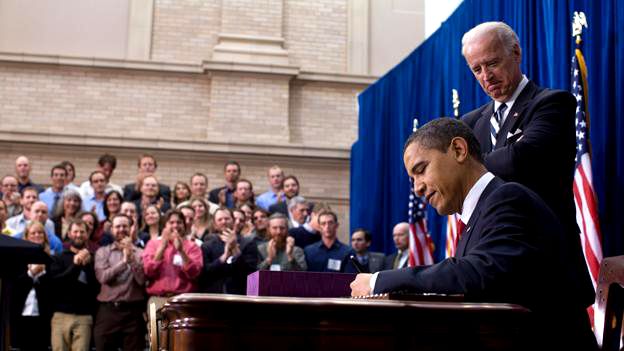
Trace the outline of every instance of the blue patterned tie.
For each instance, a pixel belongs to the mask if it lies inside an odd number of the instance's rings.
[[[490,133],[491,137],[492,151],[496,145],[496,141],[498,133],[502,124],[504,113],[507,107],[505,103],[502,103],[499,107],[497,111],[492,115],[490,122]]]

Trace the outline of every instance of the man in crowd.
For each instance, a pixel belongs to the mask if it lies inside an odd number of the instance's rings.
[[[18,180],[18,190],[21,194],[26,187],[32,187],[36,189],[38,193],[44,192],[44,188],[40,185],[35,183],[31,181],[30,175],[32,168],[29,159],[25,156],[22,155],[17,158],[15,162],[15,168],[16,176]]]
[[[245,179],[239,179],[236,183],[235,188],[234,195],[233,193],[234,203],[235,207],[238,207],[246,203],[253,203],[253,185],[249,180]]]
[[[4,201],[7,206],[7,216],[12,217],[20,214],[22,210],[21,203],[21,196],[18,190],[18,179],[14,176],[8,175],[3,177],[1,182],[2,192],[0,192],[0,198]]]
[[[295,246],[294,238],[288,236],[287,217],[280,213],[275,213],[269,217],[268,230],[270,238],[269,242],[264,242],[258,245],[259,259],[258,270],[293,271],[303,271],[307,270],[307,266],[303,250],[299,247]]]
[[[137,164],[138,169],[137,180],[144,177],[149,174],[154,175],[158,167],[157,161],[154,156],[147,154],[142,154],[139,158]],[[140,188],[137,188],[137,182],[126,184],[123,189],[124,199],[126,201],[137,201],[141,196]],[[165,204],[169,204],[171,199],[171,189],[167,185],[158,183],[158,193],[159,197],[162,197]],[[166,210],[162,211],[166,213]]]
[[[568,261],[581,271],[588,272],[582,253],[573,195],[573,179],[576,149],[575,118],[576,101],[569,92],[542,88],[523,75],[521,70],[522,50],[516,33],[504,22],[485,22],[471,29],[462,37],[462,53],[469,67],[484,91],[493,100],[461,118],[473,129],[482,148],[485,167],[491,172],[504,180],[521,183],[537,193],[553,211],[562,223],[569,238]],[[585,303],[594,303],[594,290],[588,274],[581,274],[584,279],[574,280],[577,285],[569,290],[582,295]]]
[[[170,208],[170,202],[165,201],[164,197],[159,195],[159,183],[155,176],[148,174],[144,174],[137,183],[140,188],[139,197],[134,202],[136,206],[138,220],[140,221],[143,215],[143,210],[150,205],[156,205],[163,213],[168,211]]]
[[[269,213],[279,212],[285,215],[288,215],[288,207],[291,202],[293,198],[298,196],[300,187],[298,179],[293,175],[289,175],[283,178],[281,187],[282,191],[283,197],[278,197],[281,199],[285,198],[285,201],[278,200],[277,202],[269,206]]]
[[[94,329],[94,337],[96,350],[116,350],[121,347],[125,350],[143,350],[145,346],[145,323],[142,315],[145,310],[145,276],[143,271],[142,250],[134,245],[130,236],[130,229],[132,225],[132,219],[122,214],[117,214],[111,220],[112,224],[111,229],[115,242],[98,250],[95,257],[95,274],[101,285],[101,290],[97,298],[100,303]]]
[[[86,224],[78,219],[73,219],[69,225],[68,236],[70,243],[69,248],[64,250],[53,262],[50,269],[55,288],[54,301],[54,314],[51,322],[52,334],[52,350],[59,350],[86,351],[90,350],[93,320],[96,304],[96,296],[99,291],[99,284],[95,275],[92,257],[86,247],[88,238]]]
[[[369,248],[372,242],[372,236],[370,232],[364,229],[360,228],[354,231],[351,237],[351,251],[343,260],[342,265],[344,273],[373,273],[381,270],[384,268],[385,258],[384,254],[376,252],[370,252]],[[355,265],[351,260],[351,255],[357,261],[360,267],[361,271]]]
[[[414,181],[414,191],[419,196],[424,196],[441,216],[459,212],[464,225],[455,256],[430,266],[384,271],[374,274],[359,274],[351,286],[353,296],[404,290],[419,293],[464,294],[466,301],[481,301],[515,303],[529,308],[534,314],[531,335],[537,338],[526,340],[528,348],[536,341],[543,349],[596,349],[595,339],[591,331],[586,308],[592,303],[585,303],[583,295],[571,290],[588,272],[570,264],[568,250],[570,240],[561,224],[544,202],[534,192],[517,183],[506,183],[485,169],[479,143],[469,128],[462,122],[449,118],[440,118],[428,123],[410,136],[406,143],[404,154],[405,168]],[[564,294],[544,294],[545,291],[558,291],[566,286]]]
[[[331,208],[325,203],[319,203],[321,202],[315,204],[311,212],[310,220],[297,228],[291,228],[289,231],[289,235],[295,239],[295,245],[304,248],[322,239],[320,233],[321,229],[318,220],[320,212],[331,211]]]
[[[342,269],[342,260],[350,251],[349,247],[341,242],[337,238],[337,230],[339,225],[336,214],[331,211],[323,211],[318,216],[318,222],[321,234],[321,240],[305,247],[304,251],[309,271],[324,272],[340,272]]]
[[[45,230],[49,240],[51,250],[57,253],[61,252],[62,248],[62,244],[60,240],[55,234],[54,224],[49,218],[47,206],[42,202],[38,202],[38,191],[34,188],[30,187],[24,189],[21,203],[23,210],[22,214],[9,218],[6,222],[7,226],[16,238],[22,238],[27,225],[31,220],[36,220],[44,224]]]
[[[50,172],[51,186],[43,192],[39,194],[39,199],[44,202],[47,206],[51,215],[52,214],[53,217],[56,213],[58,207],[58,211],[61,208],[57,206],[62,206],[62,203],[60,201],[62,197],[65,185],[65,181],[67,173],[65,167],[60,164],[53,166]]]
[[[97,170],[90,174],[89,179],[90,186],[87,188],[92,190],[84,193],[83,191],[82,206],[83,211],[88,211],[96,213],[99,221],[103,221],[107,218],[104,212],[104,201],[106,193],[107,183],[107,176],[103,171]],[[85,197],[85,194],[92,194]]]
[[[117,160],[115,156],[108,154],[103,154],[98,160],[96,171],[101,172],[105,177],[105,188],[104,190],[106,193],[115,190],[123,195],[123,189],[118,185],[111,182],[112,177],[117,164]],[[80,192],[83,199],[87,199],[92,198],[94,194],[94,190],[90,181],[90,180],[82,183],[80,187]]]
[[[278,202],[278,200],[285,201],[285,197],[282,192],[282,182],[284,178],[284,173],[279,166],[275,165],[268,169],[267,175],[270,187],[268,191],[260,195],[256,200],[256,204],[260,207],[267,211],[268,211],[270,206]]]
[[[45,231],[50,245],[50,250],[52,254],[56,254],[60,253],[63,249],[62,242],[55,234],[53,222],[49,220],[49,214],[47,206],[44,202],[40,201],[35,201],[30,208],[30,218],[23,227],[26,228],[27,224],[32,221],[36,221],[44,224]],[[20,238],[24,238],[24,230],[20,231],[16,231],[13,237]]]
[[[235,204],[235,200],[233,196],[235,190],[235,186],[241,174],[241,169],[239,163],[235,161],[227,161],[224,166],[224,175],[225,185],[211,190],[209,194],[209,201],[216,204],[230,208],[233,208]]]
[[[246,294],[246,275],[255,271],[258,260],[258,250],[253,240],[243,240],[233,229],[233,219],[231,211],[227,208],[221,207],[214,214],[214,232],[207,236],[202,247],[204,262],[204,270],[200,280],[200,291],[212,293]]]
[[[214,216],[214,212],[218,209],[218,205],[208,200],[207,188],[208,186],[208,179],[206,175],[198,172],[191,176],[190,180],[191,194],[191,198],[195,197],[199,198],[204,199],[208,202],[209,208],[209,213]],[[190,205],[190,201],[185,201],[180,205]]]
[[[385,270],[393,269],[397,269],[404,268],[408,266],[409,253],[409,224],[406,222],[400,222],[394,226],[392,235],[397,252],[394,253],[386,257],[384,268]]]
[[[303,226],[306,222],[310,213],[310,204],[302,196],[296,196],[289,200],[288,208],[289,224],[289,228],[297,228]]]

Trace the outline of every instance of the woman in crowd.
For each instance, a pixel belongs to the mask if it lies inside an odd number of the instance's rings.
[[[121,203],[123,202],[123,198],[120,192],[114,190],[107,193],[104,198],[104,213],[107,219],[103,223],[103,232],[110,232],[111,223],[110,219],[117,214],[120,213],[121,207]]]
[[[209,211],[209,206],[205,199],[199,198],[191,198],[190,205],[195,212],[195,217],[192,228],[191,232],[193,239],[199,239],[203,241],[204,236],[210,232],[211,218]]]
[[[184,202],[189,200],[191,196],[191,191],[190,186],[186,183],[181,181],[177,181],[174,187],[174,192],[172,198],[172,208],[176,208],[180,204]]]
[[[61,200],[62,206],[56,206],[57,210],[51,215],[55,225],[55,231],[60,237],[62,241],[67,241],[67,231],[70,220],[75,217],[82,207],[82,200],[80,194],[76,191],[72,190],[68,190],[64,192]]]
[[[50,327],[52,312],[52,302],[49,275],[45,274],[50,270],[43,264],[29,264],[23,272],[19,274],[13,285],[11,311],[12,346],[21,350],[47,350],[50,344]],[[27,225],[23,239],[43,246],[46,253],[50,254],[50,247],[44,227],[40,222],[32,221]]]
[[[252,237],[255,233],[255,228],[253,222],[253,212],[255,208],[254,204],[248,203],[244,203],[238,207],[245,215],[245,223],[243,227],[239,233],[244,237]]]
[[[160,236],[161,228],[161,213],[159,208],[155,205],[150,205],[144,210],[144,214],[140,230],[139,239],[142,240],[145,245],[151,240],[158,238]]]
[[[260,241],[267,241],[270,239],[267,232],[268,224],[268,219],[269,215],[267,211],[257,206],[253,213],[253,221],[255,229],[255,237]]]

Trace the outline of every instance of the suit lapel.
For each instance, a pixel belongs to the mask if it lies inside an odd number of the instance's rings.
[[[471,237],[473,232],[473,228],[475,227],[479,220],[481,216],[481,212],[485,203],[487,198],[491,192],[503,184],[505,184],[503,180],[497,177],[495,177],[486,187],[482,193],[473,212],[469,221],[465,227],[465,229],[458,243],[455,257],[461,257],[465,255],[466,248]]]
[[[523,112],[526,108],[528,104],[536,94],[537,88],[536,84],[531,81],[529,81],[514,103],[504,123],[497,136],[497,141],[495,149],[502,147],[507,145],[507,137],[510,132],[513,134],[517,129],[524,116]]]
[[[494,112],[494,102],[492,101],[485,105],[481,113],[481,117],[477,121],[474,128],[474,131],[480,143],[481,148],[483,152],[488,152],[492,149],[492,145],[490,135],[490,120]]]

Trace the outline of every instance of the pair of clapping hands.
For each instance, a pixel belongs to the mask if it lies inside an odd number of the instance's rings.
[[[73,262],[75,265],[84,266],[90,263],[92,258],[90,252],[85,248],[83,248],[76,253],[73,258]]]
[[[221,261],[224,262],[230,257],[233,256],[235,257],[241,254],[240,246],[238,242],[236,233],[232,229],[226,228],[219,234],[220,239],[223,241],[225,246],[223,255],[221,257]]]

